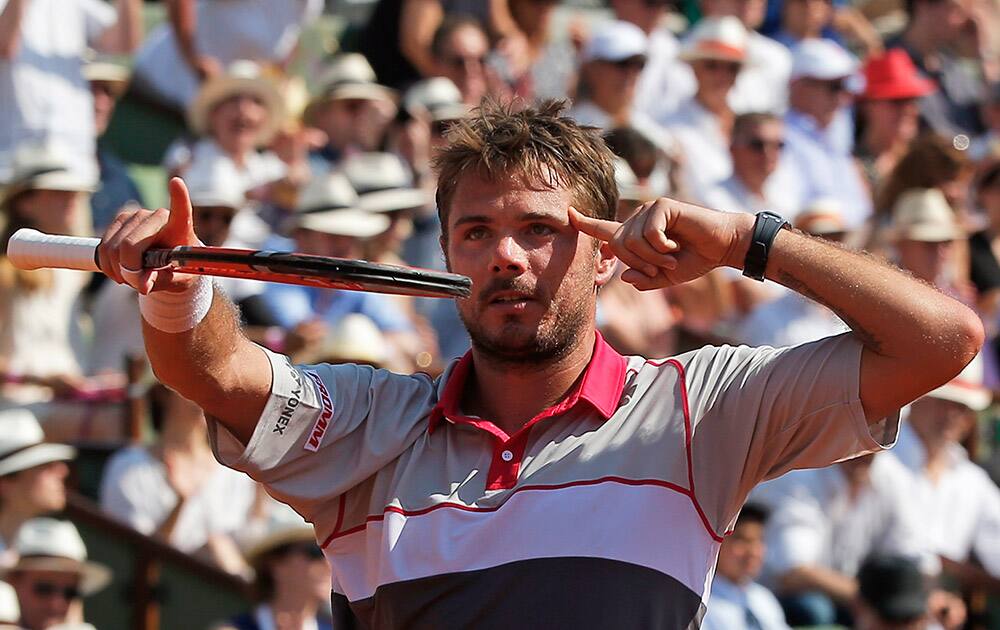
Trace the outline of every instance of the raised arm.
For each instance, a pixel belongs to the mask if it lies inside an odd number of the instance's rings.
[[[27,0],[9,0],[0,12],[0,59],[11,60],[16,56],[20,47],[21,27]]]
[[[833,309],[851,328],[864,347],[861,365],[860,397],[868,420],[873,423],[956,376],[980,349],[985,337],[980,320],[970,309],[931,286],[865,253],[855,252],[795,231],[783,230],[776,237],[769,256],[765,276]],[[614,253],[630,267],[621,278],[642,290],[678,284],[698,277],[721,265],[741,269],[751,242],[755,217],[749,214],[720,212],[667,199],[646,203],[634,217],[624,224],[593,219],[570,209],[571,220],[583,232],[608,243]]]
[[[207,291],[214,291],[207,314],[191,328],[182,332],[164,332],[143,320],[145,347],[153,370],[160,381],[198,405],[208,414],[216,418],[244,443],[249,440],[269,396],[272,375],[270,364],[262,349],[251,342],[240,331],[235,308],[225,295],[209,286]],[[141,268],[142,255],[147,249],[200,244],[193,230],[191,205],[186,187],[179,178],[170,181],[171,210],[131,210],[120,213],[107,229],[98,251],[101,269],[115,281],[131,285],[144,295],[143,300],[171,300],[170,308],[183,315],[206,289],[207,278],[161,270],[136,273],[128,270]]]
[[[201,80],[220,73],[222,69],[218,60],[213,57],[201,54],[196,45],[197,19],[197,9],[195,0],[167,0],[166,5],[170,24],[179,50],[183,58]]]
[[[126,54],[134,52],[139,46],[142,40],[143,31],[142,12],[142,0],[117,0],[116,4],[117,14],[117,21],[102,34],[94,46],[101,52],[112,54]]]

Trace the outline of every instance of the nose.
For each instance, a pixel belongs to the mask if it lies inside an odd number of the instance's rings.
[[[526,252],[511,235],[499,238],[491,254],[490,269],[495,274],[504,274],[519,275],[526,270]]]

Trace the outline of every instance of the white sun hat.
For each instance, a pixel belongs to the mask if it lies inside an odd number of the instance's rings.
[[[11,568],[3,570],[2,575],[23,571],[50,571],[76,574],[80,576],[80,592],[85,596],[98,592],[110,583],[112,576],[111,570],[103,564],[88,561],[86,547],[75,526],[69,521],[63,521],[51,518],[35,518],[24,523],[19,530],[15,540],[14,547],[19,556],[17,563]]]
[[[409,169],[399,156],[389,153],[371,152],[353,155],[344,160],[341,169],[358,195],[358,205],[361,209],[373,212],[389,212],[426,206],[432,201],[428,191],[413,187],[413,179]]]
[[[824,80],[842,79],[856,76],[859,66],[857,59],[839,45],[827,39],[811,38],[800,41],[792,50],[793,65],[790,79],[809,78]]]
[[[581,56],[581,62],[598,61],[616,62],[638,56],[646,57],[648,48],[648,39],[645,33],[637,26],[629,22],[617,20],[604,23],[598,26],[584,47]]]
[[[322,88],[319,95],[307,109],[306,118],[310,118],[316,107],[330,101],[348,99],[384,101],[395,104],[397,100],[396,92],[388,87],[378,84],[375,72],[366,58],[358,53],[344,53],[333,58],[320,81]]]
[[[94,179],[83,175],[73,168],[69,157],[71,153],[63,146],[55,141],[42,143],[25,143],[15,148],[12,160],[12,175],[0,196],[0,209],[4,208],[13,198],[23,192],[34,190],[46,190],[76,192],[95,192],[97,183]]]
[[[449,79],[445,77],[434,77],[415,82],[405,93],[403,99],[403,107],[413,116],[427,115],[432,122],[461,119],[468,115],[470,107],[462,101],[462,95],[458,87]]]
[[[20,617],[20,609],[16,593],[12,586],[5,582],[0,582],[0,629],[9,628],[21,628],[18,624]]]
[[[935,188],[928,189],[911,189],[904,192],[893,206],[890,234],[897,240],[906,240],[924,242],[946,242],[964,238],[965,234],[957,220],[955,213],[940,190]]]
[[[231,63],[224,73],[206,80],[188,110],[188,120],[193,132],[203,136],[207,131],[210,114],[220,102],[239,94],[251,94],[260,99],[269,114],[256,139],[259,145],[267,144],[285,121],[285,108],[284,101],[274,82],[265,76],[260,65],[250,60],[238,60]]]
[[[184,179],[188,189],[192,206],[200,206],[223,207],[239,209],[246,205],[246,199],[243,181],[231,160],[221,156],[214,156],[208,163],[202,164],[197,168],[189,169]]]
[[[300,358],[300,362],[308,364],[315,363],[347,363],[364,364],[383,368],[389,359],[385,337],[374,322],[368,317],[362,314],[355,313],[344,316],[331,328],[321,343],[312,351]]]
[[[927,396],[959,403],[974,411],[982,411],[989,407],[992,401],[992,393],[983,385],[984,379],[984,363],[981,354],[975,357],[962,371],[959,375],[952,380],[927,394]]]
[[[697,23],[692,32],[684,41],[679,57],[682,61],[711,60],[727,61],[741,63],[745,61],[748,38],[747,30],[741,21],[733,16],[703,18]]]
[[[314,177],[301,192],[295,214],[289,220],[288,230],[299,228],[335,235],[368,238],[379,234],[389,227],[390,221],[386,216],[369,212],[358,208],[358,197],[346,176],[338,171]]]
[[[44,434],[37,419],[31,411],[21,408],[11,408],[0,412],[0,473],[0,477],[49,463],[73,460],[76,455],[76,449],[67,445],[44,442]]]

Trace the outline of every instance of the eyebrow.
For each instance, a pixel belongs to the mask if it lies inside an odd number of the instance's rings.
[[[530,211],[518,216],[518,220],[523,221],[559,221],[559,217],[552,214],[534,211]],[[493,218],[486,215],[472,215],[457,219],[454,225],[457,227],[466,224],[488,224],[493,222]]]

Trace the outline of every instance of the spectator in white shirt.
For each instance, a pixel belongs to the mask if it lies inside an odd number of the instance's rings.
[[[944,572],[956,578],[965,588],[976,587],[1000,594],[1000,491],[984,470],[974,463],[960,443],[976,425],[976,414],[989,406],[993,395],[982,386],[983,362],[978,356],[958,377],[912,404],[909,411],[909,422],[904,424],[892,454],[910,473],[912,481],[907,494],[918,513],[922,529],[929,538],[934,551],[940,555]],[[971,561],[973,552],[982,568]]]
[[[786,47],[772,39],[756,31],[764,20],[767,4],[766,0],[700,0],[701,13],[706,17],[734,16],[739,19],[747,29],[746,62],[729,97],[729,102],[736,113],[752,112],[764,112],[783,113],[787,106],[787,88],[792,64],[791,55]]]
[[[860,171],[852,156],[853,136],[852,124],[844,107],[850,100],[850,90],[857,67],[855,59],[838,45],[827,40],[811,39],[801,42],[793,51],[793,66],[789,94],[789,110],[786,115],[787,159],[795,177],[804,186],[803,198],[808,199],[823,197],[836,199],[840,202],[848,228],[856,229],[872,214],[872,201]]]
[[[682,103],[677,112],[661,121],[678,144],[685,161],[685,177],[688,191],[697,198],[702,198],[712,185],[729,177],[732,171],[730,155],[731,133],[735,115],[729,105],[728,98],[746,58],[746,29],[736,17],[707,18],[700,21],[684,44],[680,57],[690,65],[698,83],[696,93]]]
[[[14,151],[25,143],[37,144],[55,142],[68,148],[74,171],[83,178],[97,181],[94,114],[90,88],[83,74],[84,53],[89,47],[105,53],[129,53],[138,46],[142,36],[141,0],[117,0],[114,7],[99,0],[0,0],[0,182],[8,181],[12,176]]]
[[[647,61],[648,40],[644,32],[634,24],[622,21],[612,21],[599,25],[586,44],[581,54],[580,82],[577,100],[568,115],[582,124],[594,126],[606,130],[625,125],[631,126],[644,135],[661,150],[670,151],[673,145],[664,129],[645,114],[635,108],[638,81]]]
[[[610,5],[617,19],[633,24],[642,30],[648,38],[647,62],[639,77],[634,108],[654,120],[661,120],[674,112],[682,101],[694,93],[696,87],[694,77],[687,65],[678,59],[679,43],[665,23],[668,12],[673,2],[669,0],[610,0]]]
[[[265,3],[255,0],[167,0],[166,5],[168,21],[152,31],[136,57],[135,74],[136,88],[146,97],[178,111],[185,111],[195,98],[203,82],[224,72],[226,67],[236,60],[245,59],[273,66],[285,66],[295,52],[302,28],[318,16],[324,6],[322,0],[269,0]]]
[[[761,571],[766,551],[764,532],[768,513],[761,505],[747,504],[741,510],[732,533],[725,538],[719,550],[717,568],[706,613],[702,625],[702,630],[789,630],[780,605],[771,592],[754,581]]]

